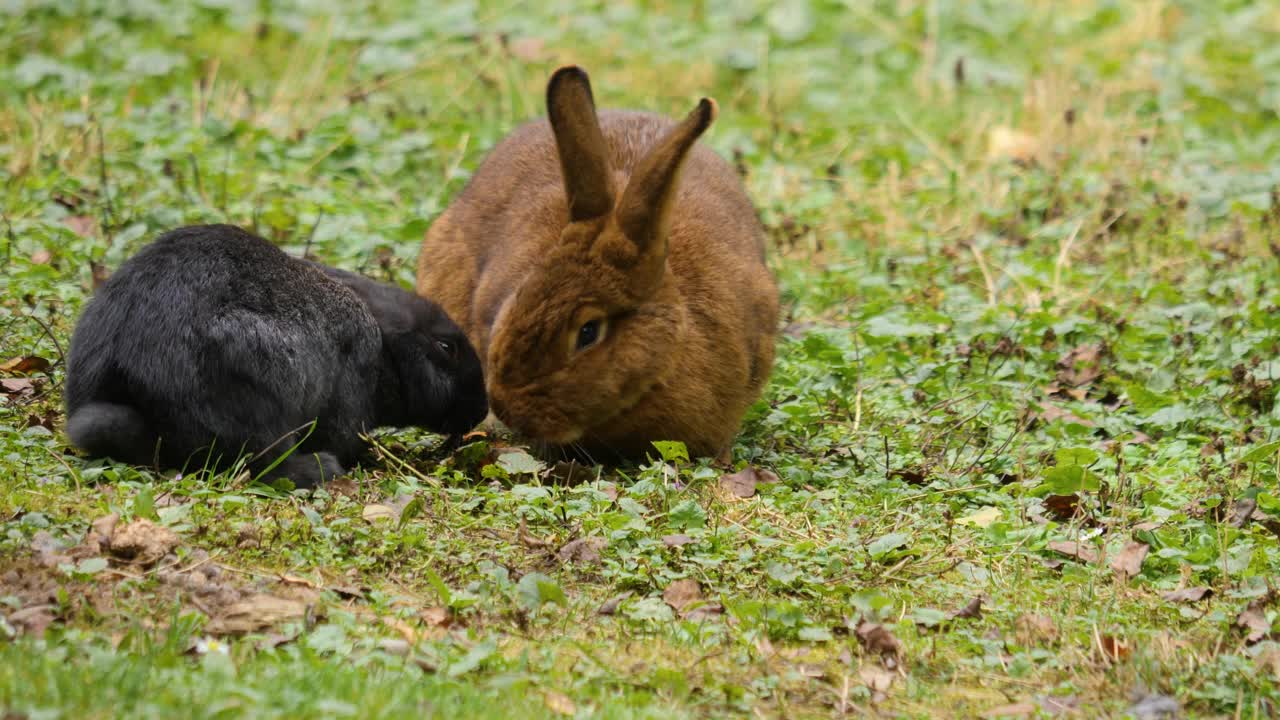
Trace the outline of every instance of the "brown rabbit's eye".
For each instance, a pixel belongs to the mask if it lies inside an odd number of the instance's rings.
[[[582,325],[578,332],[576,344],[576,348],[580,350],[590,346],[594,344],[598,341],[600,332],[600,320],[591,320]]]

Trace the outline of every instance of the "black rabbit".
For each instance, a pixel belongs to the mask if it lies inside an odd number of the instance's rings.
[[[441,433],[463,433],[488,413],[481,363],[462,332],[438,306],[406,291],[350,273],[292,257],[258,236],[230,225],[189,226],[166,233],[125,262],[89,302],[73,334],[66,373],[67,432],[73,443],[91,454],[141,465],[223,467],[245,455],[252,470],[261,471],[301,441],[301,446],[270,472],[305,488],[338,475],[366,449],[357,434],[377,426],[419,426]]]

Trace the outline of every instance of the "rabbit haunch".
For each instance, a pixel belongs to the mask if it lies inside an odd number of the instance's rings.
[[[481,365],[466,337],[438,306],[409,292],[351,273],[291,257],[265,240],[231,225],[190,226],[166,233],[125,262],[89,302],[73,333],[66,376],[67,431],[73,443],[92,454],[137,464],[187,468],[222,467],[247,454],[251,470],[262,470],[301,441],[297,450],[272,471],[304,487],[337,475],[366,449],[358,434],[379,425],[418,426],[443,433],[465,432],[488,412]]]
[[[642,456],[655,440],[681,440],[697,455],[720,454],[729,448],[747,409],[759,395],[772,367],[778,308],[778,292],[764,259],[764,237],[753,208],[731,166],[696,140],[715,119],[716,104],[705,99],[681,122],[644,112],[608,111],[597,114],[586,73],[566,67],[553,75],[547,89],[548,118],[520,126],[490,152],[462,193],[428,231],[418,268],[418,293],[435,298],[464,328],[485,362],[490,401],[498,417],[518,431],[549,443],[575,446],[595,456]]]

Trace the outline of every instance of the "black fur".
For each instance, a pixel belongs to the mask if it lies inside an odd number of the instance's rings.
[[[272,471],[306,488],[340,473],[365,450],[357,434],[377,426],[419,426],[441,433],[460,433],[474,426],[488,413],[480,360],[460,329],[435,305],[406,291],[354,274],[291,257],[265,240],[232,225],[189,226],[164,234],[127,261],[96,293],[79,320],[71,341],[66,378],[67,432],[73,443],[95,456],[107,456],[134,464],[173,467],[225,467],[244,454],[253,470],[263,470],[306,436],[299,449]]]

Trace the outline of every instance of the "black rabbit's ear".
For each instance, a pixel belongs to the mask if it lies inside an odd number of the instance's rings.
[[[576,66],[567,66],[556,71],[549,80],[546,99],[549,119],[555,137],[570,214],[570,220],[574,222],[602,217],[613,209],[614,193],[607,146],[599,124],[587,72]]]
[[[619,201],[616,215],[619,228],[637,247],[642,255],[657,255],[665,259],[670,210],[676,193],[679,173],[684,161],[695,142],[711,124],[717,115],[717,106],[714,100],[703,98],[695,109],[682,121],[668,132],[639,163]]]

